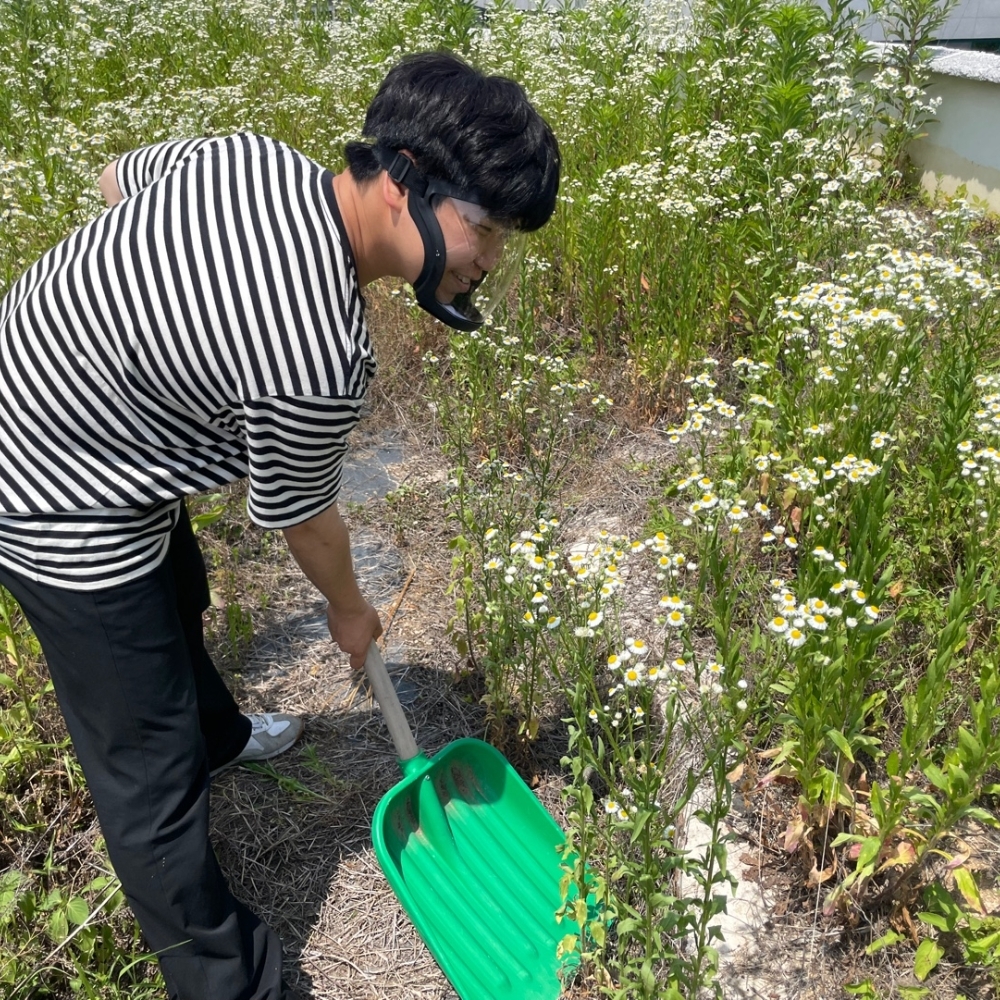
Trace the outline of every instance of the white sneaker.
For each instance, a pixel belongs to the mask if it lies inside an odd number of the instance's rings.
[[[267,760],[280,754],[289,749],[299,739],[304,727],[302,719],[292,715],[280,713],[267,713],[247,715],[252,725],[251,735],[241,753],[227,763],[211,771],[211,777],[230,767],[241,763]]]

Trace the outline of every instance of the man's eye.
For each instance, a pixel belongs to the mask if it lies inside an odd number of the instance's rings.
[[[477,221],[468,217],[463,215],[463,219],[467,226],[479,235],[490,235],[493,231],[492,227],[481,221]]]

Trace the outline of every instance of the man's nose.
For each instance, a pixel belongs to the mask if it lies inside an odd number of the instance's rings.
[[[482,248],[474,259],[474,264],[483,271],[487,272],[493,269],[499,258],[503,248],[493,245]]]

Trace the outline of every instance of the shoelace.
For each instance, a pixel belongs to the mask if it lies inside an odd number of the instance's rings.
[[[251,737],[266,732],[269,736],[276,737],[286,730],[290,724],[287,720],[277,723],[272,714],[267,713],[265,714],[252,714],[248,716],[252,725]]]
[[[252,727],[252,736],[268,730],[273,723],[273,716],[270,714],[251,714],[247,716],[250,719]]]

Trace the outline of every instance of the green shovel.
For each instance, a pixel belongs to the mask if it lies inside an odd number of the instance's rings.
[[[563,831],[503,756],[489,744],[472,738],[453,741],[430,760],[418,749],[377,646],[372,642],[364,668],[395,745],[404,778],[381,799],[373,817],[373,840],[377,858],[395,894],[461,1000],[556,1000],[567,968],[577,956],[558,957],[559,943],[568,934],[579,934],[579,926],[567,917],[558,923],[554,914],[561,905]]]

